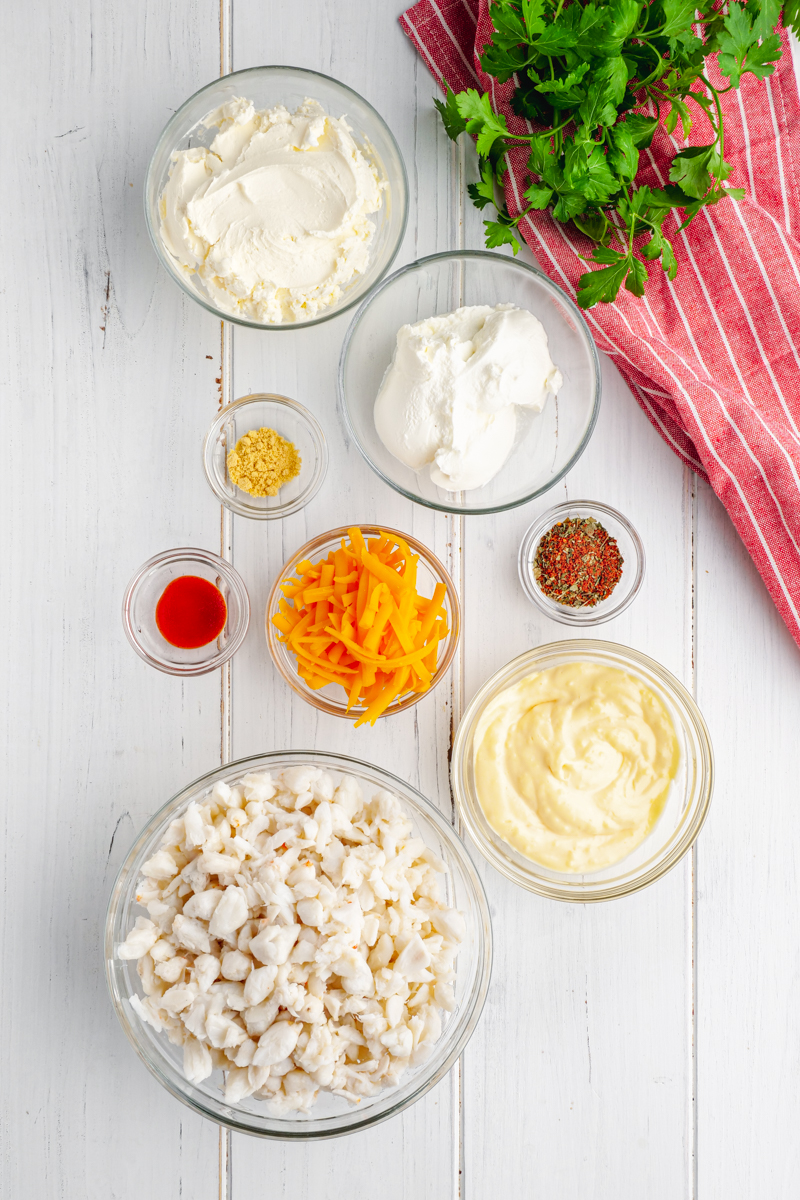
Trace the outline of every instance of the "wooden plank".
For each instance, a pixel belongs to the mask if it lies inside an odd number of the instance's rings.
[[[797,1016],[797,883],[796,810],[800,797],[794,749],[800,712],[798,651],[723,508],[706,484],[699,487],[697,556],[698,700],[708,723],[715,752],[716,788],[709,818],[697,846],[697,996],[698,1196],[711,1198],[735,1196],[791,1196],[796,1194],[800,1160],[797,1130],[800,1111],[797,1077],[800,1043]]]
[[[328,440],[330,464],[327,482],[318,497],[301,513],[267,527],[236,518],[234,525],[234,561],[245,576],[254,604],[254,625],[233,668],[233,754],[283,747],[333,749],[379,764],[403,776],[450,812],[447,755],[450,731],[450,686],[446,681],[412,710],[365,730],[318,712],[289,690],[270,663],[261,620],[270,585],[289,554],[315,533],[355,521],[378,521],[409,532],[430,546],[450,568],[458,565],[458,531],[449,518],[410,504],[379,481],[346,438],[336,409],[335,382],[339,351],[352,313],[310,330],[280,335],[236,329],[234,347],[234,389],[237,397],[252,391],[276,391],[300,400],[316,414]],[[453,244],[458,200],[453,184],[450,145],[436,126],[430,100],[433,84],[391,15],[377,6],[318,4],[312,20],[297,21],[295,6],[284,1],[270,5],[268,22],[262,6],[249,0],[237,0],[234,17],[234,68],[239,69],[262,62],[294,63],[330,74],[353,87],[378,108],[400,142],[412,186],[409,228],[396,265]],[[451,1080],[445,1081],[404,1115],[356,1138],[306,1146],[265,1143],[237,1135],[232,1138],[231,1177],[233,1198],[267,1194],[292,1200],[330,1195],[343,1187],[356,1197],[374,1196],[378,1179],[382,1200],[400,1200],[412,1196],[449,1196],[452,1186],[455,1130]]]
[[[470,1199],[494,1194],[572,1200],[577,1196],[688,1198],[692,1193],[691,863],[686,859],[668,877],[636,896],[600,905],[567,905],[530,896],[485,867],[495,934],[495,966],[486,1012],[463,1059],[464,1195]],[[603,399],[597,427],[582,458],[561,484],[540,499],[507,514],[465,522],[465,680],[467,701],[490,674],[528,647],[576,636],[575,630],[544,618],[526,599],[517,577],[517,552],[526,528],[536,516],[561,500],[587,498],[607,502],[627,515],[642,536],[649,560],[642,592],[626,614],[588,631],[588,636],[628,644],[654,656],[691,686],[691,623],[687,616],[691,585],[691,480],[645,418],[611,362],[603,358]],[[467,245],[482,246],[479,218],[468,210],[465,215]],[[490,618],[502,610],[502,623]]]
[[[96,6],[80,0],[75,4],[6,8],[3,43],[14,50],[5,74],[9,94],[23,98],[15,118],[14,149],[6,164],[3,309],[5,418],[8,435],[5,518],[9,553],[4,574],[3,752],[9,766],[4,801],[1,1012],[4,1055],[2,1191],[9,1196],[203,1198],[217,1196],[218,1131],[174,1102],[138,1063],[114,1018],[103,978],[101,952],[105,902],[117,867],[143,821],[179,786],[219,759],[219,677],[182,682],[149,669],[126,644],[119,608],[128,577],[147,556],[172,544],[219,545],[219,510],[202,477],[198,449],[216,404],[220,326],[183,297],[158,267],[146,235],[140,197],[149,154],[168,115],[219,67],[218,0],[195,0],[170,11],[158,4]]]

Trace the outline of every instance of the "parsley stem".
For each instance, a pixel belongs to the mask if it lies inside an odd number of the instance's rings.
[[[722,171],[724,167],[724,127],[722,111],[717,90],[708,80],[703,74],[698,77],[704,85],[708,88],[712,95],[717,117],[717,124],[716,131],[719,144],[719,154],[720,170]]]

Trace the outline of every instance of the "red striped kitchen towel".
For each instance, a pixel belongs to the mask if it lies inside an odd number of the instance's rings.
[[[795,640],[800,644],[800,242],[800,105],[788,37],[783,33],[783,56],[774,74],[762,83],[746,75],[740,89],[723,96],[726,135],[725,156],[733,165],[729,183],[747,187],[746,199],[706,208],[673,242],[680,271],[672,283],[655,264],[643,300],[621,291],[616,303],[598,305],[585,314],[599,347],[615,361],[650,420],[681,459],[709,481],[725,505]],[[481,71],[478,56],[491,34],[487,0],[418,0],[399,20],[438,82],[458,91],[471,86],[490,91],[514,131],[526,128],[506,103],[515,83],[501,85]],[[519,227],[545,272],[573,297],[591,244],[573,228],[558,224],[544,211],[526,216]],[[679,143],[660,128],[651,150],[642,156],[646,182],[660,186]],[[511,153],[505,193],[510,213],[517,215],[525,177],[525,149]],[[709,140],[699,118],[689,142]]]

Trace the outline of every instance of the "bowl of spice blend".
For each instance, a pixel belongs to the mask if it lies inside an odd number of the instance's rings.
[[[586,626],[608,621],[626,609],[637,595],[643,580],[645,565],[644,548],[637,532],[623,515],[609,506],[591,501],[574,501],[553,507],[539,517],[528,529],[521,543],[518,562],[520,580],[527,595],[547,616],[564,624]]]
[[[261,520],[280,519],[301,509],[316,495],[324,480],[328,462],[327,445],[320,425],[307,409],[290,398],[275,394],[251,394],[223,408],[208,431],[203,448],[203,465],[208,482],[221,503],[239,515]]]

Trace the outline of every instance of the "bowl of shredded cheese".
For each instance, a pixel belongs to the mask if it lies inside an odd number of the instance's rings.
[[[285,564],[273,586],[266,608],[266,635],[273,661],[290,686],[311,704],[329,714],[353,720],[358,727],[413,706],[443,679],[451,665],[460,634],[460,608],[457,592],[447,569],[427,547],[407,534],[370,524],[332,529],[307,542]]]
[[[288,397],[266,393],[249,395],[224,407],[211,426],[203,445],[203,464],[207,480],[220,502],[236,514],[259,520],[281,519],[303,508],[319,491],[327,472],[328,456],[324,434],[315,417],[302,405]]]

